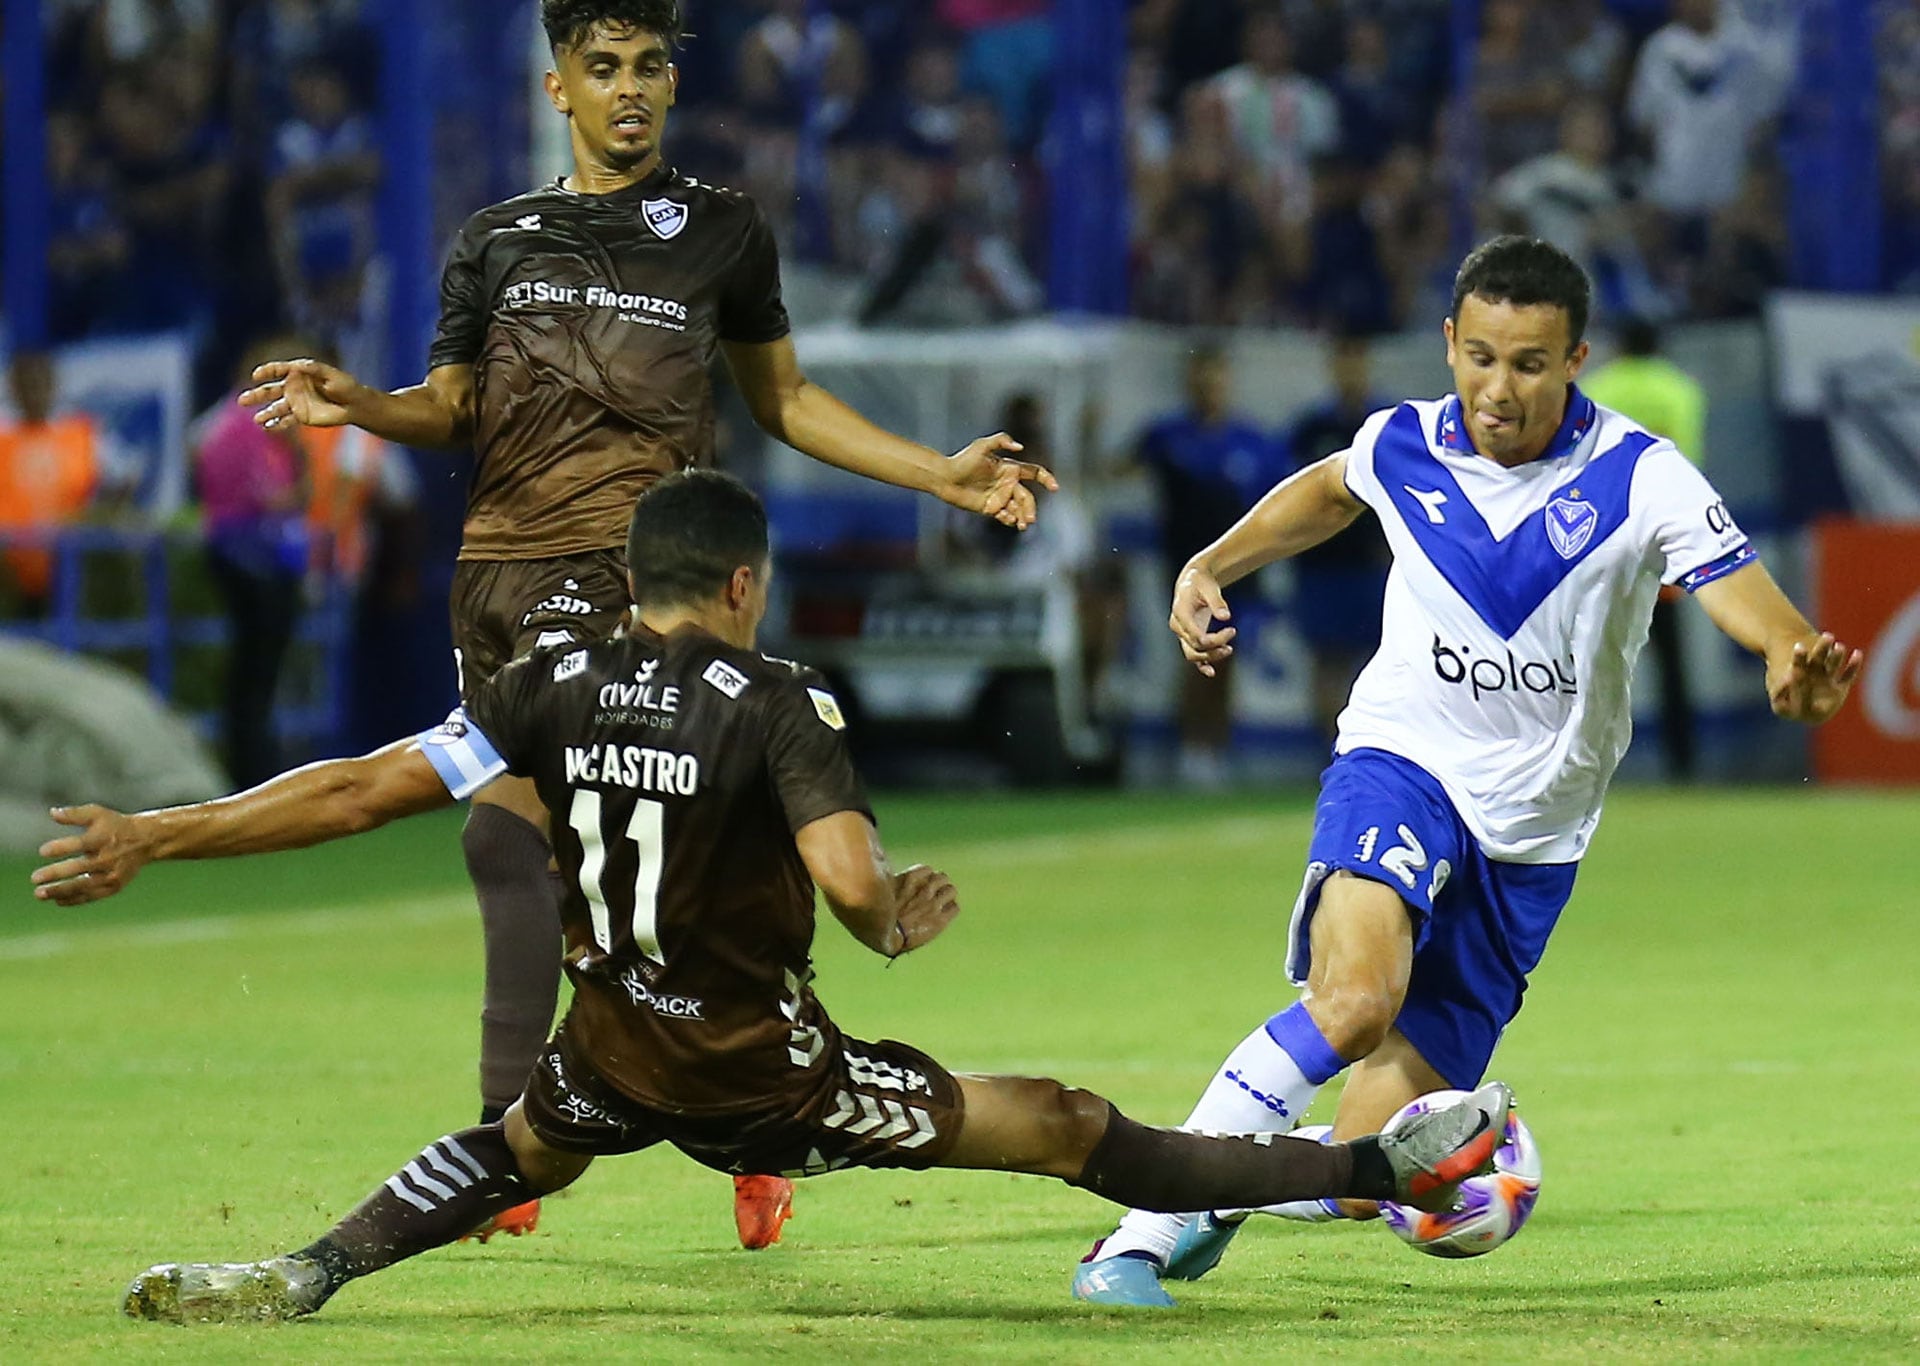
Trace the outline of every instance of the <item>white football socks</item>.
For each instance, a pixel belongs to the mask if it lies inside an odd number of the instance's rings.
[[[1322,1084],[1345,1066],[1314,1025],[1304,1006],[1297,1003],[1258,1028],[1232,1050],[1181,1127],[1217,1133],[1285,1132],[1293,1128]],[[1100,1249],[1102,1259],[1126,1253],[1145,1254],[1164,1266],[1171,1256],[1182,1226],[1192,1216],[1131,1210]]]

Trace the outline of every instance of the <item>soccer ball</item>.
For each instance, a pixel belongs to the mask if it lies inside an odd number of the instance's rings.
[[[1452,1208],[1435,1214],[1401,1204],[1381,1202],[1382,1217],[1393,1233],[1420,1252],[1443,1258],[1467,1258],[1488,1253],[1517,1234],[1531,1215],[1538,1197],[1542,1170],[1538,1148],[1530,1131],[1515,1111],[1510,1111],[1502,1144],[1496,1149],[1493,1172],[1464,1179]],[[1410,1117],[1465,1096],[1465,1091],[1445,1090],[1421,1096],[1402,1108],[1384,1127],[1390,1133]]]

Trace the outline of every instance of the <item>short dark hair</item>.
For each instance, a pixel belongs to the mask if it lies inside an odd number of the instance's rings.
[[[576,47],[583,43],[596,25],[605,25],[621,30],[636,29],[660,35],[670,50],[676,49],[685,37],[679,0],[541,0],[540,16],[550,47],[556,52]]]
[[[1485,242],[1466,257],[1456,275],[1450,314],[1457,321],[1463,302],[1471,295],[1516,306],[1550,305],[1563,309],[1569,317],[1569,348],[1577,346],[1585,334],[1591,308],[1591,284],[1584,270],[1570,255],[1548,242],[1518,235],[1502,235]]]
[[[701,603],[718,595],[741,565],[762,569],[769,556],[767,517],[761,500],[737,478],[712,470],[688,470],[664,477],[640,495],[631,520],[627,544],[628,564],[635,600],[640,606],[669,607]]]

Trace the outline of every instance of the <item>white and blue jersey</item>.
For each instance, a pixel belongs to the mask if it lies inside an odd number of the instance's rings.
[[[1437,780],[1488,857],[1514,863],[1566,863],[1582,857],[1598,821],[1605,789],[1631,738],[1630,681],[1662,582],[1693,590],[1754,560],[1754,552],[1708,481],[1673,445],[1571,388],[1564,423],[1542,457],[1513,469],[1475,453],[1464,427],[1459,398],[1409,402],[1370,417],[1346,454],[1346,486],[1377,514],[1394,556],[1385,596],[1381,647],[1360,675],[1339,721],[1336,753],[1379,749],[1409,759]]]
[[[1346,455],[1347,487],[1377,513],[1394,556],[1385,597],[1381,646],[1355,684],[1322,785],[1303,884],[1288,933],[1288,974],[1298,984],[1311,973],[1311,923],[1328,877],[1341,872],[1389,885],[1411,911],[1415,953],[1396,1027],[1451,1086],[1477,1085],[1569,898],[1610,778],[1630,739],[1629,683],[1662,581],[1695,589],[1752,561],[1755,554],[1704,477],[1671,445],[1571,389],[1565,420],[1541,458],[1511,470],[1475,453],[1465,432],[1458,398],[1407,403],[1369,418]]]

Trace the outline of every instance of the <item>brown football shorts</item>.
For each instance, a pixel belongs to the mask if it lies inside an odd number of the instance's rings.
[[[798,1178],[851,1167],[923,1169],[938,1165],[958,1136],[964,1112],[963,1096],[953,1076],[919,1050],[895,1041],[868,1043],[841,1036],[791,1103],[726,1115],[677,1116],[640,1103],[618,1091],[596,1069],[563,1022],[537,1062],[523,1099],[523,1115],[542,1142],[562,1151],[601,1156],[637,1151],[665,1141],[706,1166],[732,1174],[777,1174]]]
[[[452,583],[450,610],[456,667],[463,700],[507,663],[536,648],[589,642],[611,634],[629,605],[624,551],[611,549],[559,557],[515,561],[464,560],[457,563]]]

